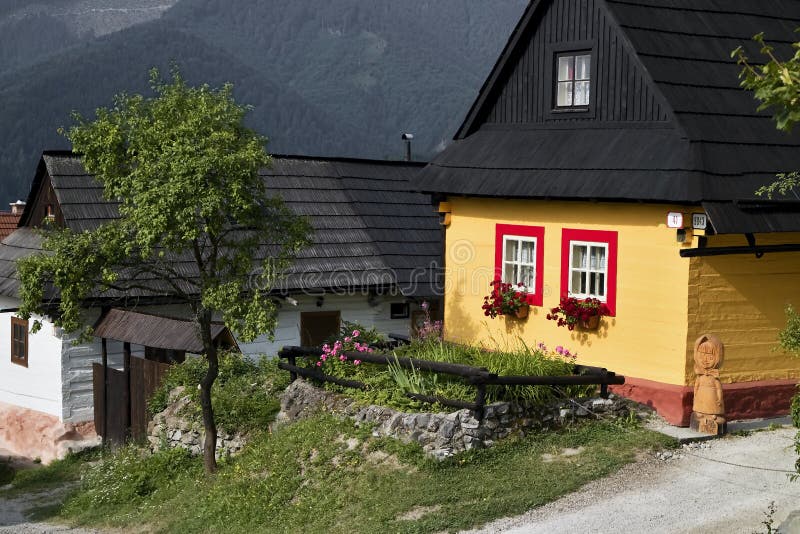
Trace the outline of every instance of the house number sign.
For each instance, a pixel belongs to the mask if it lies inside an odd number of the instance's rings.
[[[683,214],[680,212],[669,212],[667,215],[667,228],[683,228]]]
[[[707,215],[704,213],[692,213],[692,228],[695,229],[702,230],[706,229],[707,225]]]

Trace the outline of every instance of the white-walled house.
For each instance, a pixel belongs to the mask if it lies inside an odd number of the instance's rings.
[[[385,333],[408,334],[413,320],[419,319],[419,304],[425,299],[437,303],[435,283],[440,264],[441,234],[437,216],[427,196],[412,192],[408,180],[422,168],[419,164],[375,161],[277,156],[271,167],[261,172],[269,189],[279,194],[293,211],[308,218],[314,230],[313,244],[301,252],[284,281],[265,298],[273,298],[281,305],[273,341],[265,335],[250,343],[238,343],[243,353],[273,355],[284,345],[316,344],[337,331],[342,321],[357,322]],[[41,330],[34,334],[16,315],[19,285],[14,260],[40,250],[41,239],[37,229],[45,218],[76,231],[90,230],[117,216],[116,203],[103,200],[101,186],[84,170],[78,157],[68,152],[45,152],[40,160],[19,228],[0,243],[0,447],[16,454],[48,460],[62,455],[79,440],[94,439],[92,365],[100,360],[100,342],[74,345],[73,336],[62,332],[45,316]],[[176,302],[169,303],[157,295],[97,295],[86,312],[88,324],[100,317],[101,306],[112,306],[176,317],[188,317],[188,305]],[[108,340],[109,366],[122,368],[122,343]],[[133,357],[145,357],[144,347],[133,344]]]

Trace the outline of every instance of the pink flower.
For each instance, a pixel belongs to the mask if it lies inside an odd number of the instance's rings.
[[[564,348],[560,345],[556,347],[555,350],[558,354],[564,354]]]
[[[369,347],[365,345],[361,345],[356,349],[360,352],[365,352],[369,351]]]
[[[347,357],[346,356],[342,354],[339,358],[341,362],[342,361],[346,361],[347,359]]]
[[[323,351],[325,352],[329,352],[330,350],[330,346],[328,344],[324,344],[322,348]]]
[[[546,351],[547,349],[546,345],[542,342],[538,343],[537,347],[539,350]]]
[[[426,310],[429,308],[429,304],[427,301],[423,301],[420,306],[420,307],[422,310]]]
[[[353,337],[358,337],[360,335],[360,331],[358,330],[354,330],[352,333]]]
[[[361,363],[361,360],[355,359],[357,360],[354,360],[353,364],[357,366],[358,365]]]
[[[326,360],[328,356],[327,354],[322,354],[320,357],[320,358],[322,361],[326,361]]]
[[[345,342],[349,342],[352,341],[352,338],[348,336],[349,337],[345,337],[344,340]]]
[[[320,361],[316,362],[316,365],[319,367],[323,366],[322,365],[322,363],[323,362]]]

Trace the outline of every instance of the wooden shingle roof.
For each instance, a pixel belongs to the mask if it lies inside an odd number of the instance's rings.
[[[96,337],[116,340],[156,348],[183,351],[200,355],[204,350],[203,343],[193,321],[153,314],[111,308],[103,313],[94,326],[94,333]],[[213,340],[223,342],[226,347],[235,347],[236,343],[232,334],[222,323],[212,323],[211,328],[211,335]]]
[[[729,53],[742,44],[753,61],[762,57],[751,37],[762,30],[780,57],[789,57],[800,21],[800,2],[793,0],[588,0],[578,3],[567,0],[532,0],[450,146],[432,161],[415,182],[421,190],[449,194],[510,197],[657,201],[689,203],[753,198],[757,188],[773,181],[776,173],[800,169],[800,132],[789,134],[777,131],[769,113],[755,111],[759,103],[739,85],[739,67]],[[546,97],[550,80],[541,72],[551,68],[549,50],[570,41],[594,47],[596,57],[593,118],[553,115]]]
[[[441,233],[436,214],[427,195],[411,192],[410,178],[422,169],[422,164],[346,159],[326,159],[305,157],[273,156],[271,167],[260,172],[269,191],[283,198],[287,205],[299,215],[307,216],[314,230],[313,244],[302,251],[277,289],[284,291],[300,291],[324,289],[344,290],[358,288],[394,288],[408,296],[434,294],[433,282],[441,251]],[[68,152],[44,152],[22,219],[22,225],[30,224],[38,190],[48,175],[66,226],[74,231],[90,230],[118,216],[118,203],[104,199],[102,186],[85,171],[78,157]],[[40,249],[41,239],[34,229],[23,226],[0,245],[0,294],[15,296],[19,288],[13,260]],[[186,274],[194,268],[190,258],[175,257],[170,259],[175,269]],[[260,253],[268,254],[268,243]]]

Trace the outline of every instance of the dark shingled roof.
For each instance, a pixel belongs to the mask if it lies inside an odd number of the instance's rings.
[[[716,234],[731,234],[793,232],[800,231],[800,202],[735,201],[722,203],[710,202],[701,203]]]
[[[776,173],[800,169],[800,131],[790,135],[777,131],[768,112],[756,112],[757,102],[750,93],[739,87],[739,68],[729,53],[742,44],[754,61],[762,58],[750,37],[762,30],[779,55],[790,57],[790,44],[799,39],[793,30],[800,25],[800,2],[793,0],[624,0],[588,1],[602,11],[645,83],[665,105],[666,121],[625,120],[605,121],[591,119],[523,121],[511,124],[487,120],[494,104],[511,90],[505,85],[521,58],[530,45],[538,24],[555,0],[532,0],[451,145],[432,161],[415,183],[421,190],[449,194],[508,197],[658,201],[688,203],[754,198],[755,189],[773,181]]]
[[[270,190],[276,192],[294,212],[308,216],[314,230],[313,245],[301,252],[291,268],[288,283],[288,288],[336,288],[382,286],[398,286],[405,295],[434,295],[434,275],[439,264],[442,244],[438,217],[427,195],[413,192],[409,182],[422,168],[423,164],[341,159],[328,159],[274,155],[271,167],[261,171]]]
[[[269,190],[282,197],[288,206],[299,215],[307,216],[314,230],[313,244],[301,252],[278,289],[285,291],[332,289],[398,288],[406,296],[435,295],[433,284],[441,252],[441,230],[429,196],[411,191],[410,178],[421,170],[423,164],[349,159],[329,159],[288,156],[273,156],[271,167],[260,172]],[[30,219],[37,189],[48,173],[63,214],[66,226],[75,231],[92,230],[105,221],[118,217],[118,203],[104,200],[102,186],[85,171],[78,157],[68,152],[44,152],[21,223],[25,225]],[[16,295],[19,286],[13,260],[40,249],[40,239],[33,229],[24,227],[17,230],[0,245],[0,294]],[[190,263],[176,257],[174,264],[182,269],[190,268]]]

